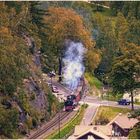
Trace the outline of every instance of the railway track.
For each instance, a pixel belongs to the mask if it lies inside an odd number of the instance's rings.
[[[36,132],[27,138],[32,139],[36,139],[41,136],[45,133],[50,130],[54,127],[56,126],[57,128],[59,121],[59,115],[57,115],[53,120],[48,123],[43,127]],[[71,114],[71,112],[61,112],[60,119],[60,121],[64,120],[65,118]]]

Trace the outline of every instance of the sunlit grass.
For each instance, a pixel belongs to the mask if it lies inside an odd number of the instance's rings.
[[[88,82],[89,82],[90,86],[96,86],[96,88],[100,89],[103,85],[101,81],[100,81],[93,75],[89,73],[85,73],[85,77]]]
[[[98,111],[93,121],[93,124],[97,123],[98,121],[98,123],[103,120],[107,120],[105,121],[110,122],[114,117],[120,113],[125,114],[131,111],[130,109],[126,108],[113,107],[107,106],[100,106],[98,109]]]

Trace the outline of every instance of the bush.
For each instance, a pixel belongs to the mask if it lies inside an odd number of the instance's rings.
[[[98,125],[98,124],[101,125],[107,125],[105,124],[109,123],[108,117],[107,119],[102,113],[99,118],[97,119],[99,120],[95,120],[95,124]]]
[[[0,129],[2,133],[6,136],[10,138],[15,138],[16,135],[15,135],[18,127],[19,120],[19,116],[18,112],[15,108],[9,109],[11,110],[7,109],[5,110],[4,108],[0,106]]]
[[[130,132],[129,135],[129,139],[140,139],[140,123],[139,123],[137,124],[136,125]]]

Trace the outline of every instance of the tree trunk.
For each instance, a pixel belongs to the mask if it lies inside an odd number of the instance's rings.
[[[59,80],[57,81],[61,82],[62,80],[62,59],[63,58],[59,57],[59,72],[58,70]]]
[[[133,95],[133,91],[131,91],[131,110],[134,111],[134,104]]]

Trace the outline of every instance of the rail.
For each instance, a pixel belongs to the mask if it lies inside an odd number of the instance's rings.
[[[48,123],[43,127],[36,132],[32,135],[27,138],[31,139],[35,139],[39,137],[51,129],[52,127],[57,126],[58,126],[59,121],[62,121],[64,118],[65,120],[65,117],[69,115],[71,112],[63,112],[62,111],[60,120],[59,120],[57,116],[54,120],[53,120]]]

